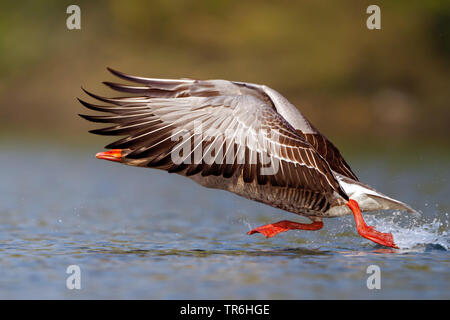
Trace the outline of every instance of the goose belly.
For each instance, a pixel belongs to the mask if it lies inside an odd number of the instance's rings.
[[[269,184],[261,185],[255,181],[251,183],[247,183],[243,181],[242,176],[237,175],[230,178],[226,178],[219,176],[201,176],[201,173],[188,177],[205,187],[225,190],[246,198],[252,200],[264,203],[271,206],[297,214],[312,217],[329,217],[328,213],[332,208],[342,204],[336,196],[332,195],[295,188],[283,187],[275,187]]]

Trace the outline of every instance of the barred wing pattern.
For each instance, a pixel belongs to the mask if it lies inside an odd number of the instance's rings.
[[[357,177],[353,172],[348,164],[342,156],[340,152],[331,141],[317,131],[317,133],[311,134],[304,134],[305,139],[313,146],[318,153],[322,155],[329,165],[332,170],[346,177],[354,180],[359,181]]]
[[[317,152],[325,159],[332,170],[344,176],[352,179],[358,181],[358,179],[333,143],[320,133],[301,112],[284,97],[274,90],[266,86],[262,85],[249,84],[241,83],[241,85],[250,86],[256,90],[270,98],[276,111],[281,115],[296,129],[298,134],[299,134],[312,145]]]
[[[324,194],[336,192],[344,198],[348,198],[333,174],[327,161],[308,140],[303,133],[295,129],[277,110],[277,104],[271,97],[251,84],[238,83],[222,80],[210,80],[204,81],[185,79],[174,80],[146,78],[129,76],[110,69],[113,74],[141,85],[126,85],[107,82],[104,83],[116,91],[137,94],[131,97],[105,98],[85,91],[88,95],[110,105],[96,105],[79,100],[86,108],[111,114],[98,116],[80,115],[85,119],[95,122],[114,124],[108,127],[90,131],[102,135],[121,135],[125,137],[105,147],[123,149],[123,162],[132,165],[152,167],[191,176],[195,175],[223,177],[225,179],[238,176],[247,184],[255,183],[266,186],[293,188]],[[267,158],[272,166],[279,169],[270,174],[262,174],[261,169],[267,167]],[[326,206],[324,202],[314,208],[322,211]],[[179,156],[179,161],[174,161],[173,153]],[[198,134],[199,124],[203,135]],[[204,134],[213,130],[214,134]],[[209,155],[210,160],[206,159],[205,154]],[[197,150],[201,150],[199,159]]]

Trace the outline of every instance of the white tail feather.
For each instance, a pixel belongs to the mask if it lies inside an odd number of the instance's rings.
[[[393,199],[379,192],[373,188],[360,182],[354,180],[335,173],[335,175],[340,184],[349,197],[357,202],[362,212],[385,210],[399,210],[408,212],[414,214],[419,214],[418,212],[403,202]],[[343,213],[351,213],[350,208],[348,211],[344,208],[340,208]]]

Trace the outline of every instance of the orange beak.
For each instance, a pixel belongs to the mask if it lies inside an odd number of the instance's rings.
[[[106,160],[118,162],[120,162],[122,158],[122,150],[120,149],[113,149],[105,152],[101,152],[96,154],[96,158]]]

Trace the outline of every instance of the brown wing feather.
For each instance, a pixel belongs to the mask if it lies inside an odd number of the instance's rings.
[[[269,100],[274,109],[287,121],[288,121],[297,132],[314,147],[317,152],[327,161],[332,170],[345,176],[353,179],[358,180],[356,176],[352,171],[350,167],[334,144],[316,129],[306,117],[293,105],[284,97],[279,93],[269,87],[252,84],[235,82],[236,84],[245,88],[249,89],[248,91],[255,95],[259,95],[264,99]]]
[[[358,179],[350,167],[341,154],[339,150],[335,147],[333,143],[320,133],[316,134],[304,134],[300,131],[299,131],[305,138],[315,149],[328,163],[331,169],[336,172],[352,179],[358,181]]]
[[[110,116],[96,116],[80,115],[85,119],[95,122],[115,124],[109,127],[90,131],[97,134],[108,135],[125,135],[126,137],[108,145],[107,148],[123,149],[123,162],[132,165],[152,167],[186,175],[219,176],[225,177],[240,176],[244,183],[268,184],[279,187],[296,188],[324,194],[336,192],[346,199],[347,196],[334,176],[327,162],[309,140],[297,131],[280,115],[275,111],[272,104],[267,103],[267,98],[259,99],[259,93],[253,93],[251,87],[241,91],[239,86],[224,80],[201,81],[191,80],[173,80],[153,79],[130,76],[111,70],[110,71],[123,79],[144,84],[138,87],[107,82],[106,84],[113,89],[122,92],[139,94],[133,97],[105,98],[88,93],[92,97],[113,105],[107,106],[100,106],[81,101],[84,106],[92,110],[114,114]],[[203,151],[210,149],[218,150],[222,149],[223,155],[213,154],[211,158],[222,160],[208,164],[202,156],[199,161],[192,163],[175,163],[172,159],[172,153],[176,147],[181,149],[184,144],[189,144],[193,155],[200,146]],[[196,140],[193,123],[200,120],[206,129],[213,128],[222,133],[228,128],[238,130],[230,136],[220,134],[210,139]],[[266,167],[265,156],[278,162],[280,168],[273,174],[267,175],[261,174],[261,168]],[[250,139],[254,132],[266,132],[263,143]],[[180,139],[172,139],[183,132],[186,139],[180,146]],[[232,162],[226,161],[226,156],[232,152],[234,156]],[[327,203],[316,203],[316,209],[321,209]],[[220,148],[213,148],[216,143]]]

